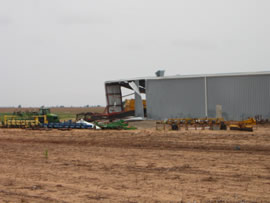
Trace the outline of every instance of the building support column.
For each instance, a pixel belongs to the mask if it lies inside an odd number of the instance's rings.
[[[140,93],[139,95],[135,90],[135,116],[138,117],[144,117],[144,110],[142,98]],[[135,83],[139,91],[139,81],[135,81]]]
[[[204,85],[205,89],[204,87],[205,91],[204,90],[205,93],[205,116],[208,117],[208,96],[207,81],[207,77],[204,77]]]

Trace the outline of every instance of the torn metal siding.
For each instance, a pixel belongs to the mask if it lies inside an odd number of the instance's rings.
[[[120,85],[107,85],[109,84],[105,85],[106,90],[107,104],[108,110],[107,108],[108,113],[119,112],[123,111],[122,101],[121,96],[121,89]]]
[[[146,89],[147,111],[147,117],[153,119],[177,118],[190,117],[205,117],[205,103],[204,92],[205,94],[204,85],[204,78],[190,78],[188,79],[174,79],[146,80]]]
[[[256,115],[261,115],[265,118],[270,118],[270,75],[256,75],[252,76],[242,76],[220,77],[215,77],[207,78],[208,100],[208,117],[216,117],[216,105],[222,105],[222,113],[223,117],[227,120],[241,120],[246,119],[249,117],[253,117]]]

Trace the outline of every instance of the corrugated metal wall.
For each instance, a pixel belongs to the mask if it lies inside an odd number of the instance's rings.
[[[173,118],[192,117],[204,117],[205,113],[204,108],[205,104],[204,99],[204,78],[195,78],[191,79],[172,79],[168,80],[164,79],[156,80],[146,80],[146,90],[147,110],[147,114],[148,118],[157,119]]]
[[[270,118],[270,75],[259,75],[255,76],[242,76],[220,77],[211,77],[207,78],[208,100],[208,117],[216,117],[216,105],[222,105],[222,114],[225,119],[230,120],[239,120],[246,119],[249,117],[253,117],[256,115],[261,115],[265,118]]]
[[[216,117],[216,105],[222,105],[222,109],[223,117],[228,120],[240,120],[257,115],[261,115],[265,118],[270,118],[270,75],[256,75],[252,76],[237,76],[215,77],[207,77],[208,113],[208,117]],[[146,85],[147,114],[148,118],[157,119],[191,117],[205,117],[205,98],[204,77],[200,78],[190,78],[147,80]]]
[[[106,91],[107,102],[108,108],[108,112],[110,113],[117,112],[121,112],[123,110],[122,107],[121,93],[121,89],[120,85],[107,85],[109,84],[105,85]]]

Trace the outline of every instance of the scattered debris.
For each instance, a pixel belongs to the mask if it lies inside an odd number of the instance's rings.
[[[123,120],[118,120],[120,121],[110,122],[97,122],[96,125],[101,127],[101,129],[112,129],[123,130],[121,129],[128,130],[133,130],[137,128],[130,126],[129,125],[129,124]]]
[[[240,146],[236,145],[238,146],[235,146],[235,150],[240,150],[241,149]]]
[[[90,128],[94,128],[100,130],[101,128],[95,124],[88,122],[82,119],[81,119],[75,123],[84,124],[85,126],[89,126]]]
[[[123,120],[127,122],[139,121],[143,121],[146,119],[142,117],[136,117],[132,116],[131,117],[127,117],[127,118]]]

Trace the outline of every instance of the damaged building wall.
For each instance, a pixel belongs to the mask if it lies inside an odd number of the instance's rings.
[[[153,119],[177,118],[190,117],[205,117],[205,96],[204,98],[205,91],[204,78],[178,79],[161,79],[147,80],[146,83],[146,89],[147,111],[147,117]]]
[[[144,117],[144,110],[143,99],[142,94],[145,94],[145,80],[130,80],[128,81],[123,81],[105,82],[105,90],[107,103],[106,110],[108,114],[117,113],[120,117],[123,116],[129,116],[134,115],[138,117]],[[128,106],[128,110],[125,110],[125,101],[122,100],[128,96],[130,96],[134,95],[135,102],[133,107]],[[126,95],[122,95],[122,89],[120,88],[128,89],[133,91],[133,93]]]
[[[120,112],[123,111],[121,93],[121,89],[120,85],[116,84],[112,84],[114,85],[107,85],[105,86],[106,90],[107,105],[108,109],[108,113]]]

